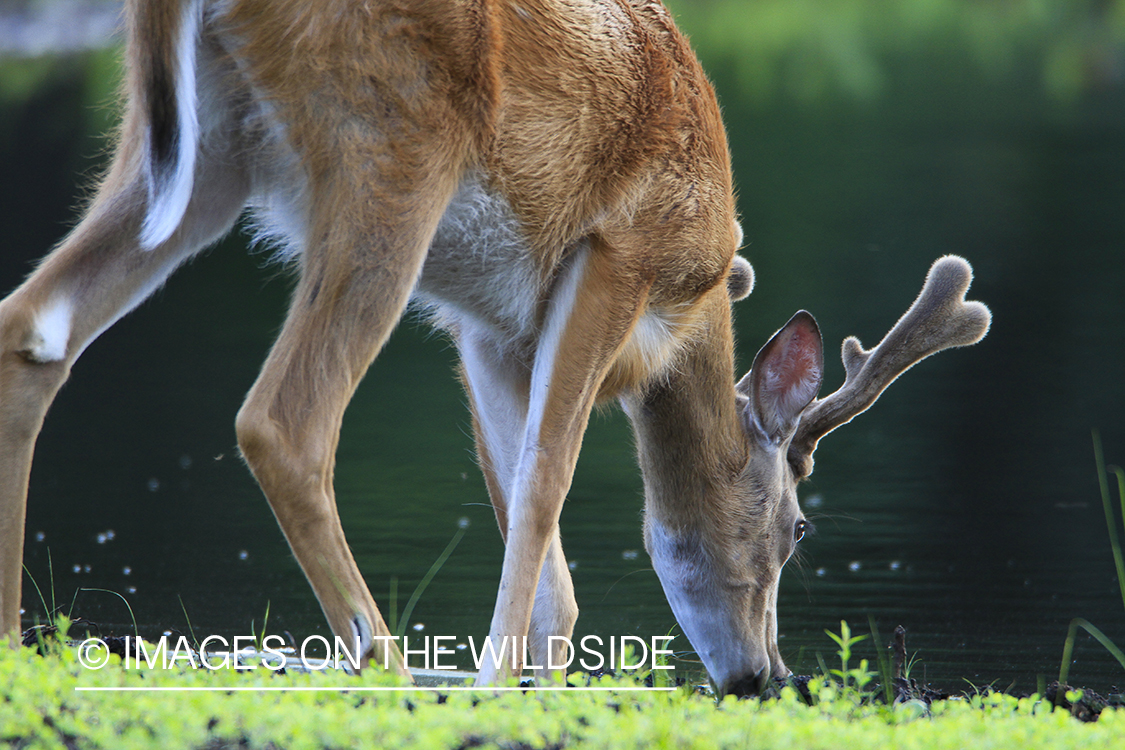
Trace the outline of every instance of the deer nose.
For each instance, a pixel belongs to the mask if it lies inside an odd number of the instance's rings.
[[[755,673],[747,674],[729,681],[721,687],[720,693],[723,695],[730,694],[740,697],[746,697],[759,695],[765,690],[770,680],[770,667],[767,665]]]

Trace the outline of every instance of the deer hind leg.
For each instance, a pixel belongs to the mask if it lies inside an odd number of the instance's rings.
[[[0,303],[0,637],[16,634],[20,626],[21,566],[27,487],[34,445],[48,408],[79,355],[91,341],[160,286],[179,264],[226,233],[240,214],[248,192],[247,178],[233,161],[213,151],[202,151],[194,169],[194,189],[181,218],[165,240],[147,250],[140,239],[148,208],[147,185],[137,165],[141,160],[139,140],[126,138],[119,149],[110,173],[82,221],[21,286]]]
[[[527,418],[530,383],[530,367],[498,346],[489,333],[475,329],[471,324],[463,324],[457,333],[464,382],[470,398],[478,457],[502,536],[507,542],[508,506],[506,495],[512,483],[519,454],[520,440]],[[571,637],[578,613],[572,581],[562,549],[558,526],[556,524],[538,582],[528,635],[530,661],[537,665],[560,665],[567,658],[565,642],[551,642],[549,636]],[[565,676],[554,671],[546,679],[558,679]]]
[[[557,591],[562,577],[569,583],[569,574],[557,542],[559,514],[571,481],[583,435],[601,383],[629,337],[644,306],[650,280],[624,266],[615,250],[596,236],[574,253],[552,292],[531,370],[527,412],[519,437],[513,472],[505,492],[504,532],[506,544],[500,587],[489,635],[495,654],[506,648],[506,659],[485,658],[479,677],[480,684],[492,684],[520,674],[523,667],[522,639],[530,633],[533,611],[539,603],[537,591]],[[552,561],[544,574],[546,560]]]
[[[363,154],[340,153],[340,172],[326,181],[328,188],[311,187],[312,215],[299,281],[283,329],[237,417],[236,428],[241,451],[263,490],[295,556],[313,588],[333,632],[352,648],[357,638],[363,659],[406,674],[401,656],[348,548],[337,511],[332,480],[340,427],[344,411],[358,383],[399,320],[423,264],[430,240],[463,168],[455,154],[446,159],[403,156],[393,179],[381,176],[377,166],[365,170],[355,165],[379,163]],[[404,187],[407,164],[421,165]]]

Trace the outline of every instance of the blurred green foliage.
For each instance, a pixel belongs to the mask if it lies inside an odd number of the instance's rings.
[[[872,101],[886,95],[901,80],[918,87],[931,77],[935,85],[1017,85],[1036,89],[1057,101],[1071,101],[1087,93],[1125,85],[1125,0],[666,0],[684,31],[688,33],[706,68],[745,103],[764,107],[783,99],[807,104]],[[0,57],[0,105],[18,104],[70,57],[24,60]],[[92,80],[104,80],[115,55],[92,54]]]
[[[1069,100],[1093,90],[1121,86],[1125,77],[1125,0],[667,0],[683,30],[688,33],[708,70],[729,78],[741,95],[759,106],[784,97],[808,104],[830,99],[872,100],[886,93],[899,72],[929,71],[967,85],[975,82],[986,85],[1031,83],[1053,98]]]
[[[84,107],[80,111],[87,131],[94,133],[104,133],[112,128],[120,118],[118,92],[123,73],[120,47],[114,46],[102,49],[77,53],[26,58],[20,57],[0,57],[0,137],[4,136],[6,128],[28,103],[52,88],[78,85]]]

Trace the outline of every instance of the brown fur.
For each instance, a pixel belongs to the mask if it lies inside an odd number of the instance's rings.
[[[756,685],[764,671],[783,672],[773,620],[777,575],[792,549],[790,526],[800,516],[785,455],[757,443],[746,403],[770,403],[735,390],[728,292],[745,295],[753,281],[748,264],[732,260],[739,241],[726,140],[714,93],[666,10],[652,0],[130,0],[126,114],[113,165],[82,222],[0,309],[0,635],[17,631],[24,510],[33,445],[48,406],[84,346],[160,284],[178,265],[228,230],[248,202],[281,200],[283,232],[294,243],[300,276],[284,328],[236,419],[239,443],[336,635],[364,637],[371,658],[404,670],[396,647],[377,639],[389,633],[348,549],[336,511],[332,479],[340,423],[351,394],[402,315],[443,217],[460,187],[475,176],[513,212],[535,283],[519,282],[497,293],[534,296],[533,324],[509,335],[502,324],[483,345],[446,321],[461,346],[490,346],[494,381],[467,382],[479,454],[506,550],[490,637],[531,635],[533,658],[545,659],[547,635],[570,635],[577,612],[557,524],[591,409],[598,398],[619,397],[633,419],[645,478],[649,532],[675,536],[671,554],[711,559],[699,583],[725,586],[741,643],[730,652],[754,657],[717,680],[721,691]],[[526,444],[489,444],[481,427],[497,394],[527,421]],[[199,130],[193,131],[176,83],[196,72]],[[186,12],[200,8],[199,39],[185,48]],[[484,669],[480,679],[491,683],[521,670],[519,665]],[[188,206],[161,200],[179,186]],[[180,168],[186,143],[195,172]],[[718,664],[731,655],[705,650]],[[675,599],[675,575],[664,584]]]

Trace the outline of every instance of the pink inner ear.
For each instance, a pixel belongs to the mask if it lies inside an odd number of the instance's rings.
[[[776,403],[782,418],[787,421],[797,415],[815,396],[819,389],[822,377],[821,354],[821,343],[819,333],[804,321],[797,321],[784,334],[774,355],[768,361],[762,384],[764,389]]]

